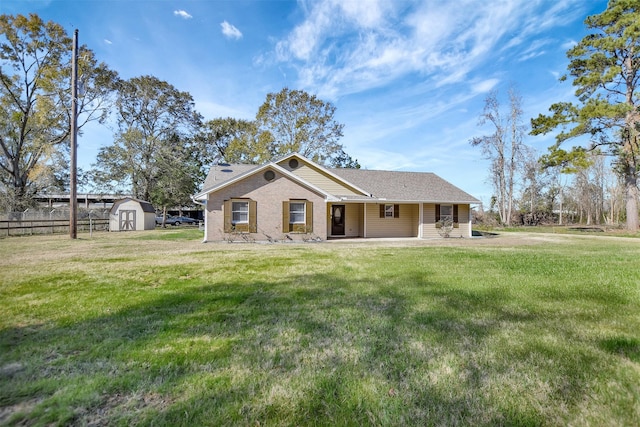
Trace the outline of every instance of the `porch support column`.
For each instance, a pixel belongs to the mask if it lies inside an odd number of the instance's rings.
[[[327,241],[331,236],[332,238],[332,212],[331,210],[332,202],[327,201],[325,204],[325,211],[326,233],[326,237]]]
[[[421,203],[419,203],[419,221],[418,234],[418,238],[423,238],[423,234],[424,216],[424,205],[421,201]]]
[[[367,204],[365,201],[364,205],[363,214],[363,221],[364,225],[363,230],[363,238],[367,238]]]

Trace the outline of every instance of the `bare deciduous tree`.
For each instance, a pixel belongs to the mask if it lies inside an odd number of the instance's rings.
[[[518,165],[521,161],[524,148],[523,139],[525,128],[522,122],[522,116],[521,97],[512,86],[509,90],[509,111],[506,117],[502,115],[497,91],[493,91],[485,98],[485,106],[479,120],[479,125],[491,124],[494,130],[492,134],[474,138],[470,141],[471,145],[480,147],[486,159],[491,161],[490,169],[491,179],[495,192],[496,201],[501,222],[507,225],[511,224],[514,205],[514,190]]]

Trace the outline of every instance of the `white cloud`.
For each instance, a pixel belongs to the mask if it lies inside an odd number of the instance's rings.
[[[492,78],[494,79],[489,79],[485,80],[472,84],[472,91],[475,93],[486,93],[490,91],[499,83],[498,79]]]
[[[176,10],[172,13],[174,13],[174,15],[180,17],[184,19],[191,19],[192,17],[189,13],[184,10]]]
[[[246,111],[239,108],[221,104],[205,99],[197,99],[195,100],[198,111],[208,119],[219,117],[233,117],[242,119],[251,120],[255,117],[255,112],[251,111]]]
[[[538,51],[533,51],[523,55],[518,59],[521,62],[523,62],[543,55],[546,54],[546,51],[542,50]]]
[[[565,51],[566,51],[574,47],[579,43],[574,40],[568,40],[561,45],[561,49]]]
[[[226,21],[225,21],[220,24],[221,26],[222,32],[224,36],[230,39],[238,39],[242,38],[243,34],[235,26],[231,24]]]
[[[310,17],[301,24],[297,26],[287,38],[276,45],[276,51],[280,60],[286,62],[291,57],[301,60],[309,60],[311,54],[316,48],[318,44],[322,42],[328,30],[332,25],[331,21],[333,13],[333,9],[329,3],[320,3],[314,8]]]
[[[413,3],[372,0],[364,2],[326,0],[305,4],[305,18],[285,37],[275,44],[276,60],[292,65],[298,70],[299,84],[306,89],[328,97],[360,92],[383,86],[410,74],[420,74],[438,86],[464,82],[472,72],[500,55],[518,55],[522,60],[545,54],[542,46],[550,44],[552,40],[541,40],[520,51],[515,49],[544,29],[565,24],[569,17],[573,2],[561,2],[550,8],[546,2],[533,1],[524,3],[516,0],[498,0],[491,2],[464,0],[453,2],[428,1]]]
[[[347,20],[355,22],[358,27],[367,28],[376,28],[383,24],[385,14],[392,10],[388,0],[353,1],[333,0],[333,6],[339,7],[342,11],[347,19]]]
[[[109,45],[113,44],[112,43],[112,41],[108,39],[104,39],[104,42]]]
[[[530,42],[528,47],[520,52],[518,60],[522,62],[536,57],[544,55],[547,52],[543,48],[548,45],[553,44],[553,40],[547,38],[547,39],[534,40]]]

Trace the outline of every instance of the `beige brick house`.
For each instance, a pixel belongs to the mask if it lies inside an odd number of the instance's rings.
[[[440,225],[446,220],[453,224],[450,237],[471,237],[470,205],[481,203],[477,199],[432,173],[383,171],[355,169],[328,169],[296,153],[263,165],[218,165],[211,168],[202,191],[193,197],[205,206],[204,224],[205,228],[204,241],[217,241],[244,236],[252,240],[322,240],[347,237],[356,238],[411,237],[424,238],[441,238]]]

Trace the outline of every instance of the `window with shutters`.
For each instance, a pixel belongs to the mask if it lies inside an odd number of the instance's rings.
[[[392,204],[385,204],[385,208],[384,213],[385,218],[393,218],[394,216],[394,205]]]
[[[306,200],[289,200],[283,202],[282,217],[283,215],[283,232],[306,233],[311,233],[313,229],[313,202]]]
[[[400,205],[398,204],[380,204],[380,218],[391,218],[391,219],[400,217]]]
[[[440,220],[445,221],[453,221],[453,209],[452,205],[446,205],[442,204],[444,205],[440,205]]]
[[[438,227],[445,223],[451,223],[454,228],[459,228],[459,224],[458,205],[444,204],[435,204],[436,214],[436,226]]]
[[[233,199],[224,201],[224,232],[227,233],[233,232],[252,233],[257,233],[257,202],[250,199]]]
[[[232,225],[241,224],[249,224],[249,201],[232,201]]]
[[[305,212],[305,202],[293,202],[293,201],[289,203],[289,220],[291,224],[304,224],[306,219]]]

